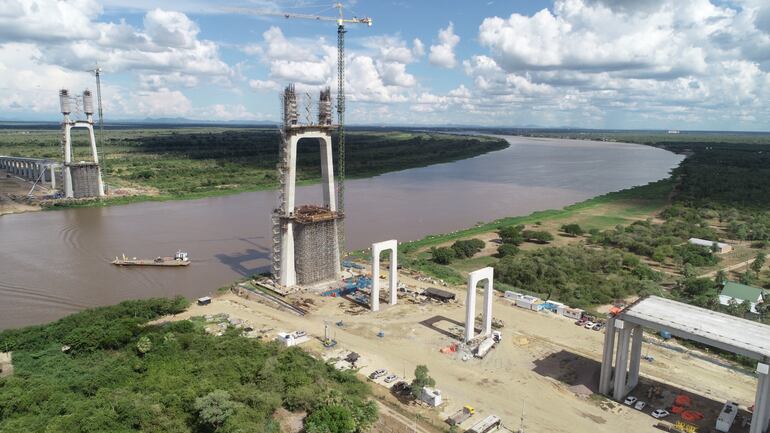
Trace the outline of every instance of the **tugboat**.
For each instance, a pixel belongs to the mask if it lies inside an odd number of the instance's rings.
[[[191,262],[188,257],[188,253],[180,250],[178,250],[173,257],[157,257],[154,259],[145,259],[129,258],[124,255],[120,258],[116,257],[111,263],[118,266],[152,266],[171,267],[188,266]]]

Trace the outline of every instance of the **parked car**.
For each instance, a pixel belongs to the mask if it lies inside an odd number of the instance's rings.
[[[635,409],[641,411],[646,407],[646,402],[642,401],[638,401],[634,406]]]
[[[405,381],[400,381],[396,383],[391,387],[391,391],[397,394],[404,395],[411,393],[411,388],[410,384]]]
[[[595,324],[594,322],[588,321],[586,321],[584,327],[587,329],[592,329],[592,328]]]
[[[384,380],[385,383],[390,383],[396,381],[398,378],[398,376],[392,374],[387,376],[386,376]]]
[[[381,377],[387,374],[387,371],[384,369],[378,369],[371,373],[369,377],[372,379],[376,379]]]
[[[670,415],[670,414],[667,410],[661,409],[655,409],[651,414],[654,418],[659,419],[665,418],[666,417]]]
[[[604,326],[604,323],[595,323],[592,327],[591,329],[597,331],[601,330]]]
[[[584,317],[582,317],[576,321],[575,324],[575,325],[582,326],[587,322],[587,319]]]
[[[638,398],[633,396],[629,396],[625,399],[624,404],[631,406],[633,406],[638,400]]]

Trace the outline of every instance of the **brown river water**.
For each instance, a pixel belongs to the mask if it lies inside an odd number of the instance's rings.
[[[87,307],[112,304],[127,299],[181,294],[190,298],[204,296],[238,278],[266,270],[269,264],[270,214],[276,200],[273,190],[186,201],[152,202],[102,208],[89,208],[0,216],[0,329],[47,322]],[[683,159],[679,155],[647,146],[616,143],[506,137],[511,147],[466,160],[391,173],[367,179],[351,180],[346,183],[347,244],[350,249],[365,248],[373,242],[395,238],[402,242],[472,226],[478,222],[562,207],[598,195],[662,179]],[[171,255],[179,248],[189,252],[193,262],[188,268],[118,268],[108,263],[119,254],[140,257]],[[299,188],[297,203],[320,201],[320,185]]]

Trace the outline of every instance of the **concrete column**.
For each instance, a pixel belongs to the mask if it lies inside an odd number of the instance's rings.
[[[48,167],[50,178],[49,184],[51,189],[54,190],[56,189],[56,175],[55,168],[53,164],[49,165],[48,166]]]
[[[600,377],[599,388],[599,394],[608,395],[611,389],[612,367],[615,345],[615,323],[616,319],[613,317],[608,320],[605,330],[605,334],[603,354]]]
[[[758,362],[756,370],[758,381],[754,405],[754,411],[750,428],[749,433],[764,433],[767,427],[768,413],[768,406],[770,398],[770,379],[768,376],[770,373],[770,365]]]
[[[491,334],[492,309],[493,299],[493,268],[487,267],[469,273],[468,282],[468,294],[466,307],[465,342],[473,340],[475,328],[475,311],[476,289],[477,284],[481,281],[485,281],[485,291],[482,331],[483,336]]]
[[[323,203],[332,211],[337,211],[337,207],[334,181],[333,162],[332,141],[331,136],[327,136],[320,139],[319,138],[320,144],[322,179],[323,199]]]
[[[626,384],[627,375],[630,339],[632,328],[631,326],[627,326],[621,321],[616,322],[616,327],[620,328],[615,369],[615,374],[613,394],[613,399],[617,401],[621,401],[626,397],[627,382]]]
[[[643,328],[638,325],[633,328],[633,333],[631,349],[628,382],[628,392],[632,391],[637,386],[639,382],[640,365],[643,339]]]
[[[475,322],[474,318],[476,298],[476,291],[475,282],[472,286],[469,279],[468,289],[466,299],[466,316],[464,337],[464,341],[467,342],[471,341],[474,337],[475,331]]]
[[[71,169],[70,165],[72,161],[71,136],[71,125],[65,115],[65,128],[64,139],[65,141],[64,146],[65,148],[63,174],[64,192],[66,198],[73,198],[74,196],[72,181]]]
[[[383,251],[390,251],[391,255],[390,267],[389,272],[390,304],[395,305],[397,301],[397,286],[398,282],[397,265],[397,240],[389,240],[372,244],[372,290],[370,302],[370,307],[372,311],[379,311],[379,291],[380,269],[380,256]]]

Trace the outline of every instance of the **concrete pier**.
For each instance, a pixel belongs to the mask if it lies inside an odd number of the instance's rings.
[[[492,330],[493,281],[494,270],[491,266],[470,272],[468,279],[468,285],[466,301],[466,318],[464,338],[465,343],[471,341],[475,335],[475,318],[476,296],[476,287],[479,282],[484,282],[484,303],[482,331],[482,336],[490,335]]]
[[[60,164],[54,161],[45,159],[5,156],[0,156],[0,170],[3,170],[10,174],[31,182],[36,182],[42,185],[46,185],[51,189],[56,189],[56,170],[60,168]]]
[[[664,330],[675,336],[748,357],[758,361],[756,370],[758,381],[750,433],[765,433],[770,424],[770,367],[767,362],[770,357],[770,326],[659,297],[652,296],[636,302],[608,321],[606,328],[599,384],[599,392],[621,402],[638,385],[639,381],[643,336],[643,327],[659,331]]]
[[[390,240],[372,244],[372,289],[370,303],[371,311],[379,311],[380,267],[380,254],[385,251],[390,251],[391,257],[389,269],[389,275],[390,305],[395,305],[397,301],[398,275],[397,270],[397,240]]]

